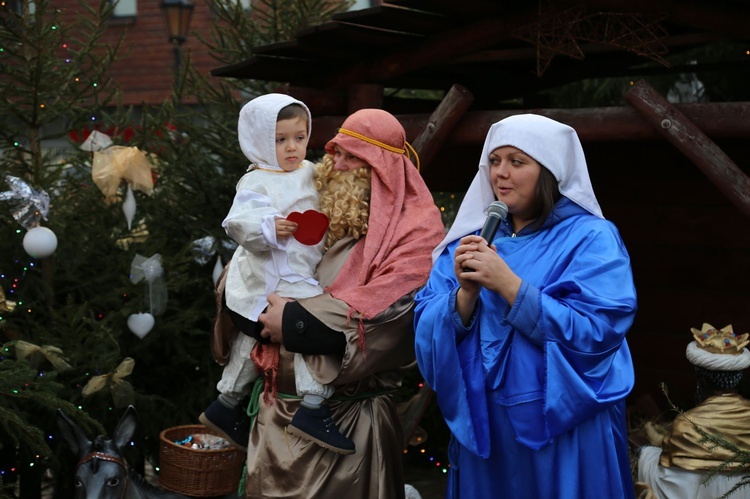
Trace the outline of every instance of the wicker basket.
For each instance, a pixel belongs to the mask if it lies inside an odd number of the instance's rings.
[[[226,495],[237,491],[244,465],[245,453],[234,447],[218,450],[199,450],[176,444],[175,441],[184,439],[194,434],[205,433],[216,435],[213,431],[202,425],[186,425],[164,429],[160,435],[160,464],[159,481],[162,487],[171,491],[190,496],[203,497]]]

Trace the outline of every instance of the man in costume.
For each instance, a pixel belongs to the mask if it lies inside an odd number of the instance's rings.
[[[258,318],[265,326],[252,356],[266,376],[264,393],[253,396],[257,413],[249,439],[245,497],[401,499],[405,493],[402,462],[403,441],[394,398],[401,382],[404,367],[414,364],[413,299],[416,292],[426,281],[431,265],[431,252],[445,234],[439,211],[416,166],[411,162],[404,129],[393,116],[383,110],[367,109],[352,113],[329,143],[316,180],[321,196],[321,209],[331,220],[326,252],[318,268],[317,279],[326,292],[318,296],[293,302],[271,294],[267,311]],[[356,453],[347,456],[330,453],[285,431],[300,402],[294,387],[294,352],[303,353],[310,372],[319,382],[336,387],[329,401],[333,423],[356,444]],[[217,325],[227,324],[220,316]]]
[[[707,435],[716,435],[726,443],[750,453],[750,401],[738,394],[736,388],[742,377],[743,370],[750,366],[750,353],[747,349],[749,334],[735,335],[731,325],[719,330],[708,324],[703,324],[702,329],[690,328],[695,340],[687,346],[686,355],[695,368],[698,379],[696,397],[698,405],[676,417],[668,434],[660,434],[653,425],[647,429],[652,445],[640,448],[638,466],[638,480],[649,485],[658,498],[705,499],[721,497],[741,481],[742,475],[731,474],[732,469],[737,469],[738,463],[733,462],[735,452],[707,440]],[[708,478],[706,474],[723,465],[727,466],[722,472]]]

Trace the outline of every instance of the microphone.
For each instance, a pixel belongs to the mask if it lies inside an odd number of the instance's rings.
[[[488,208],[488,217],[479,235],[484,238],[490,245],[502,220],[506,219],[508,212],[508,208],[506,204],[501,201],[493,201]]]
[[[493,201],[488,208],[488,216],[483,227],[482,228],[479,235],[487,241],[488,245],[491,244],[497,231],[501,222],[507,217],[508,209],[507,205],[501,201]],[[463,272],[474,272],[476,269],[468,268],[463,268]]]

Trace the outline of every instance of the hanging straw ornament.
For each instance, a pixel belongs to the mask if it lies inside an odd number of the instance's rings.
[[[122,180],[126,180],[133,189],[139,190],[149,195],[153,192],[153,177],[151,171],[151,165],[143,152],[135,147],[111,146],[103,150],[94,152],[92,167],[92,178],[94,182],[108,199],[114,199],[116,195]]]
[[[160,255],[156,254],[149,258],[136,254],[131,264],[130,279],[135,284],[145,279],[148,286],[147,295],[149,306],[149,313],[131,314],[127,322],[129,329],[141,339],[149,333],[155,322],[154,316],[159,315],[166,309],[167,297],[167,290],[163,274],[163,269]]]
[[[17,303],[15,301],[7,300],[4,291],[2,287],[0,287],[0,313],[8,312],[9,313],[14,311],[16,307]]]
[[[113,372],[103,375],[94,376],[84,387],[82,391],[82,396],[87,397],[109,386],[115,407],[124,407],[133,403],[134,397],[134,391],[131,384],[123,379],[132,373],[135,363],[132,358],[126,357]]]
[[[107,202],[115,201],[120,185],[124,179],[127,183],[126,197],[122,207],[130,231],[136,208],[136,201],[132,191],[136,189],[150,195],[153,190],[153,184],[152,167],[145,154],[136,147],[115,146],[109,136],[94,130],[79,148],[93,152],[92,169],[92,179],[106,197]]]
[[[28,360],[33,366],[38,366],[40,358],[44,358],[51,364],[56,371],[61,372],[71,369],[71,366],[67,363],[63,357],[63,352],[60,348],[50,345],[40,346],[20,340],[15,343],[16,356],[18,360]]]

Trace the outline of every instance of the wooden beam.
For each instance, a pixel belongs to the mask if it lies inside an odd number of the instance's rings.
[[[509,38],[513,30],[536,19],[536,11],[531,9],[530,13],[523,16],[487,18],[443,32],[434,35],[415,47],[404,48],[394,52],[389,52],[373,59],[362,61],[342,73],[332,76],[327,83],[328,88],[345,88],[356,82],[365,81],[385,81],[448,59],[487,48]]]
[[[383,100],[383,94],[384,88],[382,84],[364,84],[358,83],[350,86],[349,89],[347,105],[347,111],[349,115],[358,110],[368,108],[382,108]]]
[[[713,142],[684,114],[660,95],[656,90],[643,80],[634,85],[625,95],[625,100],[637,110],[649,123],[655,129],[695,164],[738,209],[750,217],[750,178]]]
[[[633,141],[642,140],[659,140],[662,136],[631,106],[615,107],[571,109],[531,109],[484,111],[468,111],[456,125],[453,131],[446,139],[446,144],[455,146],[482,145],[490,125],[508,116],[530,112],[543,115],[567,124],[574,128],[583,142]],[[674,105],[707,135],[715,139],[750,139],[750,101],[729,103],[703,103]],[[314,117],[310,148],[321,148],[332,137],[345,118],[340,116],[330,116]],[[421,132],[431,116],[425,112],[420,114],[396,115],[406,130],[408,137],[417,137]]]
[[[412,145],[419,156],[421,172],[424,172],[427,167],[440,149],[446,139],[453,131],[456,125],[474,101],[474,97],[468,89],[460,85],[453,85],[431,116],[428,122],[418,137],[413,141]]]
[[[313,117],[327,115],[338,115],[346,113],[347,95],[342,91],[328,91],[296,86],[287,86],[277,90],[282,93],[286,93],[295,98],[305,103],[310,110]]]

